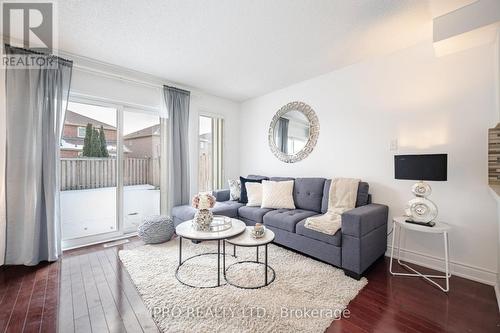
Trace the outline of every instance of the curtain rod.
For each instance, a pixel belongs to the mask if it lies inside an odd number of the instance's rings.
[[[164,87],[169,89],[170,90],[176,91],[182,93],[184,93],[189,95],[190,93],[190,91],[175,87],[164,85]]]
[[[5,43],[3,47],[14,50],[21,51],[28,54],[33,54],[45,56],[58,59],[59,60],[63,61],[63,62],[72,64],[74,62],[71,60],[67,59],[48,53],[44,53],[40,51],[20,47],[16,47],[9,44]]]

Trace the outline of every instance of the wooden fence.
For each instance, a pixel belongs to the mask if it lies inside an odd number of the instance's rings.
[[[117,162],[116,158],[61,158],[60,176],[61,190],[72,190],[91,189],[107,187],[115,187],[117,183]],[[123,162],[123,169],[124,177],[123,182],[124,186],[149,184],[155,186],[160,186],[160,162],[159,158],[152,159],[150,158],[125,158]]]
[[[212,180],[212,176],[211,159],[207,153],[201,153],[198,160],[199,161],[198,176],[198,188],[200,192],[207,192],[212,190],[212,186],[211,182]]]

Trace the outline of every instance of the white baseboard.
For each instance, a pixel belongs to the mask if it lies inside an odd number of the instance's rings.
[[[499,313],[500,311],[500,292],[499,285],[498,283],[494,285],[496,286],[494,287],[497,301],[497,304],[499,308]]]
[[[497,273],[489,270],[462,263],[450,261],[450,270],[453,275],[461,277],[478,282],[493,286],[497,286]],[[409,250],[401,249],[401,260],[428,268],[443,272],[444,270],[444,259]],[[391,247],[389,244],[385,255],[390,258]],[[394,258],[397,259],[397,248],[395,248]]]

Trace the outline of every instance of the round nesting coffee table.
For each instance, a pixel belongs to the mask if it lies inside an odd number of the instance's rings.
[[[275,280],[276,274],[273,268],[268,265],[268,244],[274,240],[275,236],[274,232],[268,229],[266,229],[264,236],[260,238],[254,238],[252,235],[252,231],[253,227],[246,227],[244,232],[237,236],[224,240],[223,247],[223,265],[224,277],[227,283],[233,286],[244,289],[258,289],[269,285]],[[265,281],[263,285],[248,287],[235,284],[228,280],[225,273],[232,267],[244,263],[254,263],[260,265],[264,265],[265,277]],[[235,246],[246,247],[256,247],[256,261],[248,260],[236,262],[230,265],[226,269],[225,264],[225,244],[226,242]],[[265,246],[264,263],[259,261],[259,246]],[[271,270],[272,276],[270,280],[268,278],[268,270]]]
[[[191,224],[192,220],[186,221],[180,224],[176,228],[176,233],[179,237],[179,263],[174,275],[178,281],[187,286],[195,288],[213,288],[221,286],[220,271],[221,247],[221,240],[238,235],[244,232],[246,227],[245,223],[236,219],[231,219],[232,227],[228,230],[212,232],[198,231],[192,228]],[[195,286],[182,281],[178,275],[179,270],[183,264],[192,259],[198,257],[207,255],[217,255],[217,284],[208,286]],[[207,241],[216,240],[218,244],[218,248],[217,252],[213,252],[198,254],[182,260],[182,242],[183,238],[198,241]],[[223,259],[225,263],[225,252],[224,250]]]

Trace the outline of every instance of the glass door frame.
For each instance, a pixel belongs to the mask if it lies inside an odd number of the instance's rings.
[[[212,128],[211,132],[212,138],[212,170],[210,183],[213,191],[223,187],[224,187],[225,167],[226,163],[225,158],[226,147],[225,136],[226,136],[225,129],[225,118],[223,115],[206,111],[199,111],[197,116],[196,125],[197,123],[196,150],[196,158],[197,168],[196,173],[197,183],[198,183],[199,167],[200,169],[199,161],[200,147],[199,143],[200,131],[200,117],[212,118]],[[220,170],[214,170],[213,166],[215,165],[214,159],[215,152],[219,154],[217,164],[220,168]],[[221,149],[215,148],[215,140],[221,139]],[[214,126],[214,121],[222,121],[222,126]],[[199,191],[199,183],[196,190]],[[219,184],[216,183],[218,179]],[[218,175],[215,175],[217,171]]]
[[[165,210],[162,205],[163,200],[162,199],[166,197],[165,192],[166,184],[163,183],[164,175],[163,171],[167,164],[165,163],[166,159],[166,154],[163,147],[167,145],[161,140],[166,138],[166,132],[164,126],[168,125],[160,116],[159,112],[148,110],[141,108],[126,106],[122,106],[119,119],[117,123],[120,130],[118,134],[118,142],[122,142],[117,150],[117,156],[121,157],[120,164],[121,170],[117,173],[120,178],[120,202],[119,207],[121,215],[116,215],[121,218],[119,227],[123,234],[127,236],[133,235],[137,233],[136,231],[127,231],[125,223],[124,208],[125,197],[124,180],[125,172],[124,167],[125,157],[123,149],[125,145],[124,136],[125,113],[128,112],[154,116],[158,117],[158,123],[160,126],[160,141],[161,143],[160,152],[160,209],[159,213],[164,214]]]
[[[128,110],[153,114],[157,113],[161,123],[163,123],[159,110],[148,109],[138,106],[128,105],[125,103],[120,103],[102,98],[96,98],[88,96],[81,96],[77,94],[70,94],[69,102],[79,103],[110,108],[114,108],[116,111],[117,136],[116,177],[116,222],[117,230],[105,232],[93,235],[79,237],[61,241],[63,250],[81,247],[129,237],[137,234],[137,231],[125,233],[124,229],[124,188],[124,173],[123,128],[124,112]],[[164,181],[160,176],[160,213],[162,213],[162,202],[166,201]],[[161,162],[162,167],[159,174],[164,174],[164,169],[167,163],[162,163],[167,158],[163,155]],[[162,147],[165,146],[164,140],[167,138],[162,136]],[[62,220],[61,222],[61,234],[62,232]]]

